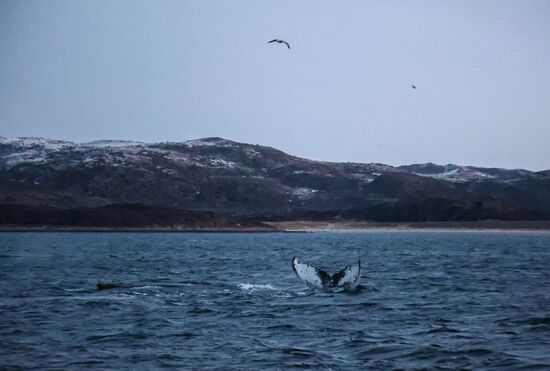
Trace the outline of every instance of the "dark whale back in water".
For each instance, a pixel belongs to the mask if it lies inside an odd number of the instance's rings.
[[[292,261],[292,266],[294,271],[299,278],[309,286],[322,289],[331,288],[338,288],[353,289],[358,285],[361,274],[361,262],[360,260],[355,264],[348,266],[342,270],[332,275],[320,269],[308,264],[300,263],[295,256]]]
[[[96,284],[96,288],[99,292],[99,290],[105,290],[117,288],[126,287],[126,286],[120,284],[114,283],[105,283],[99,282]]]

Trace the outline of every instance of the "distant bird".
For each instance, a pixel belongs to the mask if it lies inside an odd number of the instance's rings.
[[[289,43],[284,40],[280,39],[274,39],[270,41],[267,43],[271,43],[275,42],[285,44],[288,48],[289,50],[290,48],[290,47]]]
[[[415,89],[416,89],[416,87],[413,83],[412,88]]]

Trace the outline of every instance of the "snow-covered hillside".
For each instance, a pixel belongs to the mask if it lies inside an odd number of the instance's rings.
[[[538,218],[540,214],[529,210],[550,210],[550,176],[545,172],[533,173],[529,171],[471,167],[467,166],[425,164],[396,167],[375,163],[337,163],[299,158],[270,147],[241,143],[217,137],[178,142],[150,143],[116,140],[103,140],[83,143],[37,138],[0,138],[0,202],[61,207],[98,206],[116,203],[140,203],[156,206],[249,215],[267,215],[275,217],[333,217],[338,215],[353,218],[378,217],[382,219],[447,218],[462,220],[475,217]]]
[[[464,166],[451,164],[445,165],[439,165],[430,163],[418,164],[400,166],[399,169],[421,176],[453,182],[483,181],[488,180],[503,181],[532,176],[533,172],[521,169],[480,168],[482,167]]]
[[[206,138],[181,142],[147,143],[131,141],[107,140],[79,143],[31,137],[11,139],[0,137],[0,168],[9,183],[36,190],[64,187],[73,189],[78,187],[95,196],[112,197],[112,193],[106,193],[105,189],[115,188],[115,192],[124,193],[129,188],[140,194],[156,184],[163,189],[159,193],[165,193],[170,189],[174,190],[169,197],[161,196],[172,200],[166,206],[177,206],[207,202],[221,193],[244,192],[243,195],[223,195],[224,203],[243,197],[249,197],[251,203],[255,198],[259,202],[271,202],[270,199],[298,204],[316,198],[323,198],[325,193],[334,187],[332,183],[359,190],[380,175],[393,169],[385,165],[373,164],[345,164],[315,161],[295,157],[269,147],[240,143],[220,138]],[[98,186],[105,182],[120,182],[119,178],[129,182],[123,186]],[[69,180],[76,184],[68,185]]]
[[[4,138],[0,136],[0,167],[7,170],[19,166],[34,166],[40,164],[49,164],[57,168],[64,167],[92,167],[99,164],[117,167],[130,164],[141,165],[147,163],[169,174],[174,172],[174,168],[185,166],[193,166],[232,170],[240,170],[246,173],[262,173],[282,167],[292,168],[300,165],[291,171],[294,176],[322,174],[332,174],[327,169],[335,166],[345,170],[346,175],[361,182],[370,183],[380,174],[399,172],[405,172],[421,176],[452,182],[464,182],[489,180],[500,181],[533,176],[533,172],[522,169],[483,168],[450,164],[446,165],[439,165],[431,163],[407,165],[396,167],[381,164],[331,163],[297,158],[268,147],[240,143],[218,137],[198,139],[181,142],[147,143],[135,141],[113,140],[99,140],[82,143],[36,137]],[[299,190],[294,190],[290,193],[299,194]],[[257,168],[261,162],[265,167]]]

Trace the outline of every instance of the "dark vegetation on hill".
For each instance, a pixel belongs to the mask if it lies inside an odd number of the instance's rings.
[[[45,206],[36,206],[5,204],[0,204],[0,225],[35,226],[94,227],[129,228],[149,227],[196,228],[220,229],[229,228],[267,228],[267,226],[259,222],[240,217],[235,217],[202,211],[194,211],[148,206],[141,204],[115,204],[97,207],[57,208]]]

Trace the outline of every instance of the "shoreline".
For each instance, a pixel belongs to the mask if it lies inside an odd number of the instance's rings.
[[[494,221],[461,222],[378,222],[356,221],[327,221],[321,222],[311,221],[265,222],[265,223],[279,229],[289,232],[320,232],[349,233],[372,232],[447,232],[488,233],[550,233],[550,221]]]
[[[8,227],[0,226],[0,233],[28,232],[51,233],[59,232],[68,233],[80,233],[84,232],[89,233],[279,233],[292,232],[268,228],[186,228],[154,227],[78,227],[59,227],[49,226],[43,227],[21,226],[12,226]]]
[[[0,232],[79,232],[102,233],[350,233],[373,232],[447,232],[488,233],[550,233],[550,221],[500,221],[490,220],[488,221],[464,222],[379,222],[357,221],[295,221],[263,222],[266,226],[249,227],[205,228],[173,227],[79,227],[57,226],[32,226],[10,225],[0,226]]]

